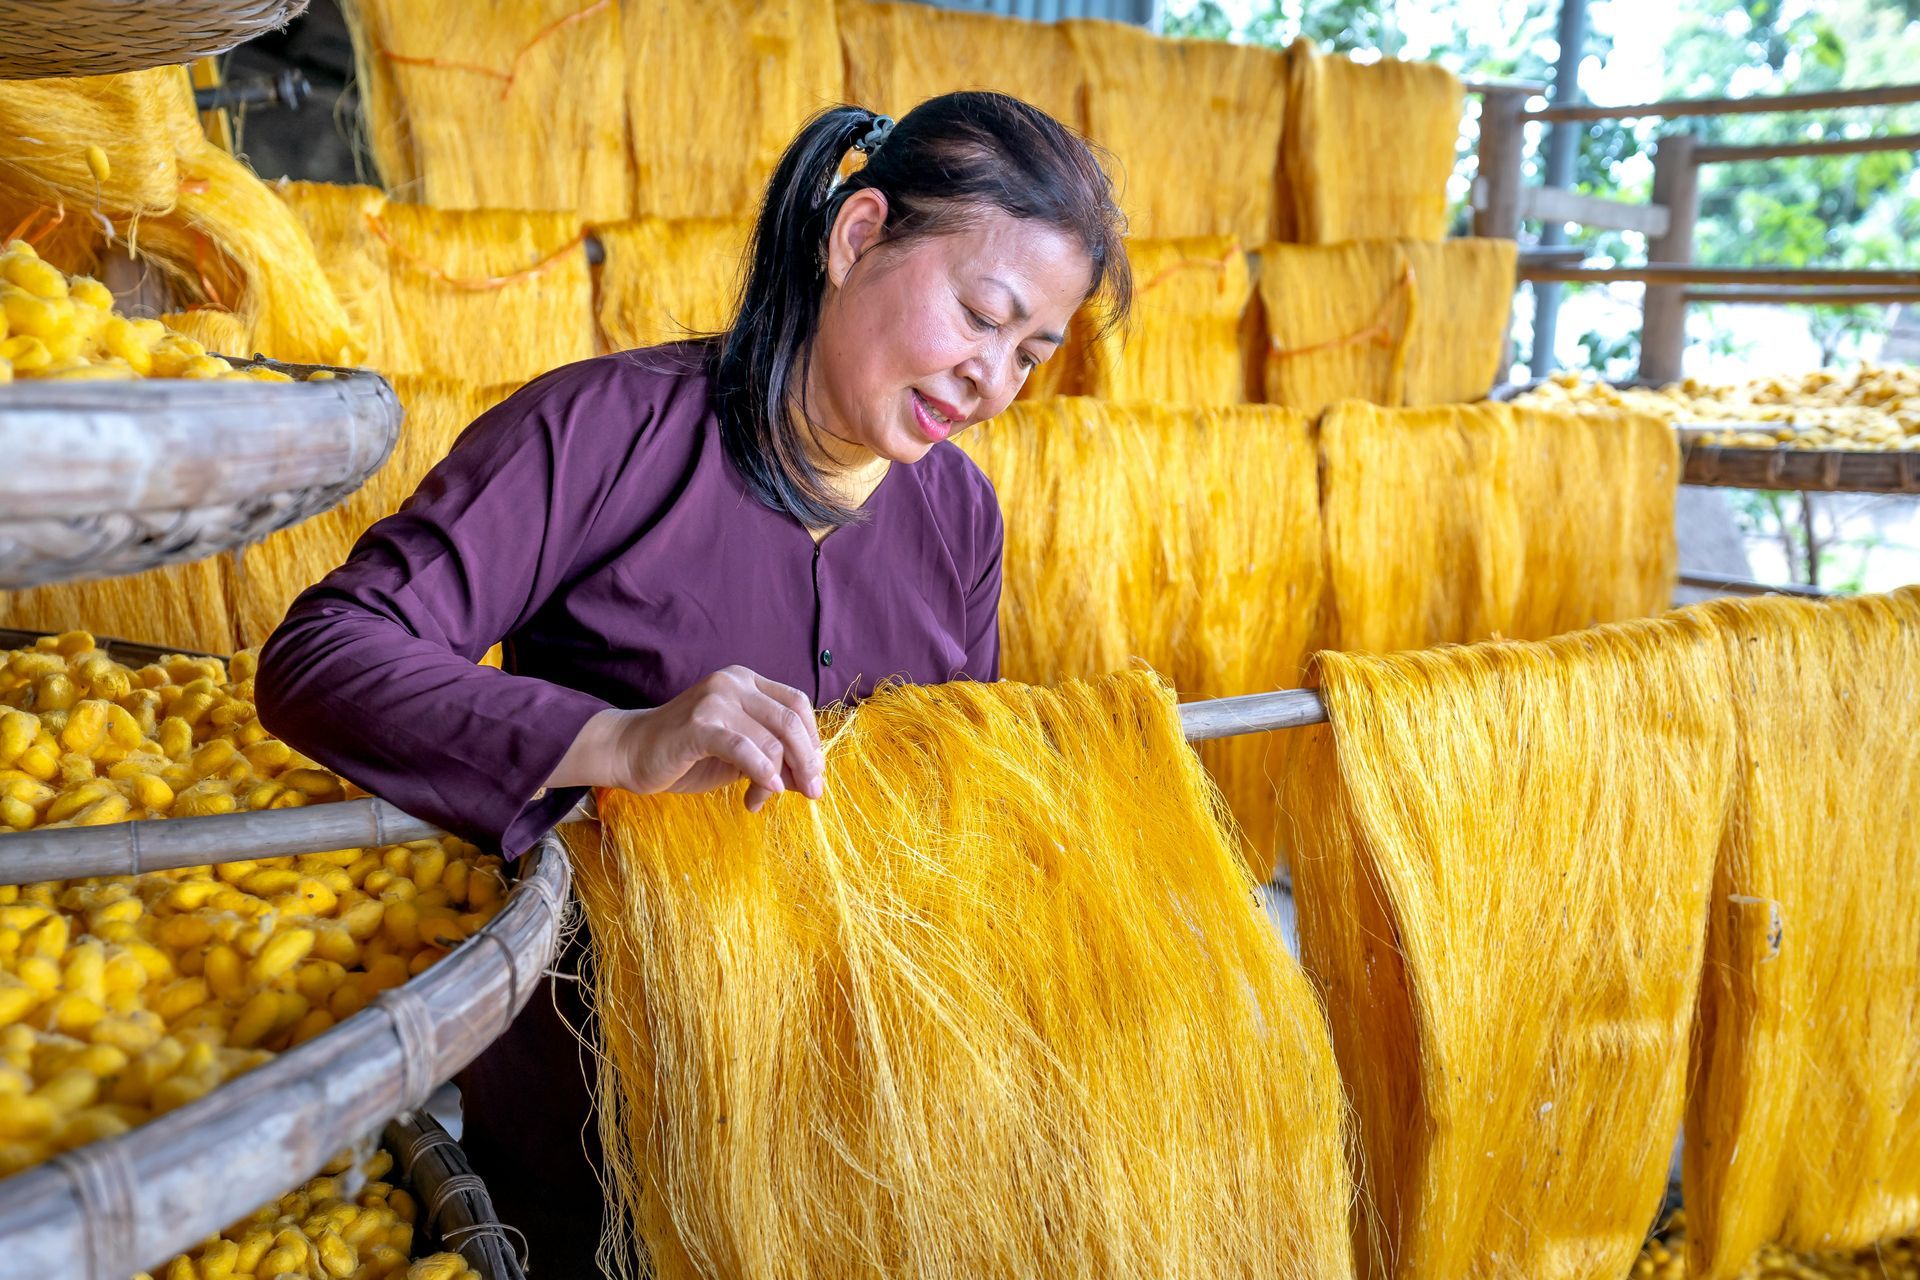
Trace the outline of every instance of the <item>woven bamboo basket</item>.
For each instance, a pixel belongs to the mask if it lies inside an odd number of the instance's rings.
[[[9,463],[0,473],[0,589],[14,589],[79,578],[112,576],[199,558],[242,545],[330,508],[361,485],[388,459],[404,416],[392,387],[375,372],[334,368],[331,381],[283,383],[158,379],[115,382],[22,381],[0,387],[0,453]],[[323,367],[249,361],[302,378]]]
[[[527,1280],[522,1242],[498,1217],[484,1182],[478,1177],[460,1146],[433,1118],[423,1112],[400,1117],[385,1126],[381,1143],[393,1153],[400,1176],[408,1183],[422,1208],[423,1224],[439,1247],[459,1252],[484,1280]]]
[[[0,1280],[118,1280],[159,1263],[253,1210],[269,1191],[297,1185],[360,1136],[395,1116],[420,1109],[433,1089],[469,1063],[507,1027],[532,994],[556,951],[570,880],[561,842],[550,834],[537,845],[499,915],[439,963],[342,1023],[190,1104],[115,1138],[82,1147],[0,1182]]]
[[[107,74],[181,63],[223,52],[291,21],[307,9],[309,0],[60,0],[0,0],[0,79]]]

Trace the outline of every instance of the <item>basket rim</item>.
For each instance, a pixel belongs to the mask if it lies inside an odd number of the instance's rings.
[[[0,0],[0,21],[8,27],[9,41],[0,54],[0,79],[35,79],[138,71],[221,54],[246,41],[286,25],[307,10],[310,0],[65,0],[59,5],[23,3],[19,0]]]
[[[301,375],[324,371],[336,375],[326,381],[281,383],[170,379],[95,382],[23,381],[0,386],[0,448],[13,464],[0,473],[0,589],[18,589],[78,579],[116,576],[228,552],[331,508],[365,484],[388,461],[398,443],[406,414],[391,383],[373,370],[283,363],[256,357],[240,364]]]

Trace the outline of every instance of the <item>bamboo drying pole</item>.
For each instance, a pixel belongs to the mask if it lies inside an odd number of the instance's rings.
[[[299,808],[158,821],[133,821],[90,827],[21,832],[0,836],[0,884],[118,875],[431,839],[446,833],[382,800],[367,798]],[[1187,703],[1178,707],[1186,739],[1198,741],[1325,722],[1326,712],[1317,693],[1307,688]]]

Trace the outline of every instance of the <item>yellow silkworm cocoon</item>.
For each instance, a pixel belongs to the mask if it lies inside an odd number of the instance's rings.
[[[250,966],[249,975],[254,982],[264,984],[290,971],[312,951],[315,941],[315,932],[309,928],[292,928],[274,936],[257,955]]]
[[[70,296],[67,278],[59,269],[39,258],[15,254],[0,255],[0,277],[37,298],[48,300],[62,300]]]
[[[131,805],[127,796],[117,793],[100,798],[75,815],[73,821],[76,826],[102,825],[124,821],[130,813]]]
[[[0,714],[0,767],[12,765],[32,745],[39,727],[37,718],[24,711],[10,709]]]
[[[134,799],[145,808],[157,813],[166,811],[174,802],[175,794],[162,778],[149,773],[140,773],[129,779]]]
[[[468,1269],[460,1255],[452,1253],[439,1253],[414,1262],[406,1272],[406,1280],[457,1280]]]
[[[73,709],[59,737],[60,742],[69,751],[88,756],[94,755],[107,741],[109,703],[96,699],[87,699],[78,703]]]
[[[103,283],[89,277],[76,277],[69,282],[69,294],[77,301],[98,311],[112,311],[114,300],[111,292]]]

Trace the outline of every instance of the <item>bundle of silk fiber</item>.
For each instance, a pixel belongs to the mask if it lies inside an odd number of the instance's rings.
[[[846,92],[848,100],[898,118],[929,97],[964,90],[996,90],[1025,100],[1074,130],[1083,128],[1082,78],[1072,45],[1061,25],[889,0],[841,0],[838,16],[846,70]]]
[[[1407,405],[1456,403],[1484,399],[1498,377],[1515,283],[1517,248],[1509,239],[1460,237],[1434,242],[1407,240],[1399,243],[1424,306],[1418,310],[1407,343],[1404,394]]]
[[[780,796],[760,815],[745,813],[739,789],[692,797],[600,793],[601,834],[580,839],[573,855],[593,941],[602,1052],[602,1135],[617,1192],[662,1279],[705,1278],[1237,1277],[1336,1280],[1352,1275],[1340,1087],[1323,1017],[1305,980],[1262,915],[1163,684],[1137,673],[1047,690],[1005,682],[891,688],[824,726],[825,797]]]
[[[1125,332],[1111,331],[1086,346],[1082,377],[1084,394],[1112,400],[1155,400],[1184,405],[1231,405],[1247,400],[1247,377],[1243,359],[1242,327],[1253,289],[1245,252],[1233,237],[1217,236],[1158,241],[1129,239],[1127,251],[1135,285],[1134,308]],[[1088,327],[1076,322],[1076,335]]]
[[[1062,24],[1077,56],[1085,83],[1086,133],[1117,160],[1121,202],[1133,235],[1162,239],[1211,235],[1232,236],[1249,245],[1262,243],[1275,234],[1275,180],[1287,94],[1286,55],[1274,50],[1216,40],[1180,40],[1158,37],[1133,24],[1079,18]]]
[[[497,208],[562,211],[589,218],[627,217],[634,204],[620,7],[611,0],[518,0],[514,3],[472,5],[449,0],[351,0],[343,6],[354,42],[357,81],[363,88],[369,140],[386,187],[395,197],[449,209]]]
[[[1527,555],[1513,488],[1515,425],[1498,406],[1463,405],[1416,409],[1387,409],[1348,400],[1325,412],[1320,423],[1322,491],[1332,615],[1329,646],[1345,650],[1387,652],[1510,635]],[[1534,582],[1537,591],[1557,590],[1555,583]]]
[[[1593,625],[1655,615],[1669,607],[1676,576],[1675,494],[1680,464],[1676,437],[1668,425],[1651,415],[1618,411],[1575,413],[1489,403],[1473,408],[1511,420],[1515,428],[1511,488],[1521,539],[1523,556],[1513,614],[1505,633],[1513,638],[1540,639]]]
[[[1626,1276],[1661,1202],[1684,1097],[1707,908],[1734,747],[1720,642],[1703,621],[1682,617],[1621,624],[1543,642],[1502,642],[1388,655],[1324,652],[1315,660],[1331,724],[1309,732],[1289,774],[1286,799],[1301,828],[1292,863],[1303,960],[1322,991],[1364,1150],[1364,1274],[1401,1280],[1595,1280]]]
[[[583,225],[569,214],[508,210],[444,210],[376,199],[364,188],[333,188],[313,184],[290,188],[284,195],[302,219],[317,227],[328,250],[328,274],[378,339],[375,362],[382,371],[428,373],[476,383],[523,380],[594,354],[593,301]]]
[[[394,271],[385,254],[379,252],[372,230],[388,201],[376,186],[282,181],[273,185],[275,192],[301,223],[313,244],[328,281],[350,321],[366,343],[368,366],[386,375],[415,372],[420,366],[408,340],[406,323],[397,311],[392,284]]]
[[[1264,406],[1192,408],[1062,398],[1021,404],[962,437],[962,445],[995,484],[1006,524],[1002,601],[1003,671],[1011,678],[1049,683],[1143,664],[1171,678],[1183,699],[1229,696],[1297,686],[1304,656],[1321,638],[1324,575],[1316,458],[1310,423],[1302,414]],[[1260,735],[1203,744],[1201,754],[1225,793],[1247,841],[1249,863],[1263,880],[1275,862],[1277,843],[1273,782],[1281,739]]]
[[[1400,245],[1390,240],[1328,245],[1267,244],[1260,251],[1259,295],[1267,336],[1263,400],[1313,414],[1348,398],[1394,407],[1405,403],[1409,349],[1421,305],[1414,273]]]
[[[699,218],[669,219],[648,217],[596,227],[604,258],[596,273],[596,317],[602,344],[611,351],[637,348],[723,330],[732,318],[753,225],[744,219]]]
[[[1440,240],[1446,232],[1447,183],[1453,169],[1464,95],[1460,80],[1440,64],[1385,58],[1366,63],[1320,53],[1303,37],[1287,51],[1286,127],[1279,178],[1285,237],[1306,245],[1375,239]]]
[[[843,99],[842,56],[833,0],[626,0],[622,7],[628,117],[635,174],[635,213],[675,219],[709,217],[751,219],[783,150],[809,116]]]
[[[298,363],[358,364],[367,348],[334,293],[311,239],[298,219],[247,165],[201,138],[194,154],[180,157],[184,186],[172,213],[144,220],[131,232],[141,256],[156,265],[175,286],[177,296],[235,314],[248,331],[251,348],[272,357]]]
[[[192,86],[183,69],[169,66],[122,74],[0,81],[0,186],[50,206],[69,205],[69,218],[90,222],[83,211],[98,208],[116,215],[134,216],[171,210],[180,193],[179,155],[195,152],[204,138],[193,108]],[[104,177],[96,169],[104,161]]]
[[[1920,917],[1912,898],[1920,876],[1920,736],[1914,733],[1914,708],[1920,704],[1920,588],[1818,603],[1775,598],[1713,602],[1694,611],[1717,627],[1724,646],[1740,740],[1732,803],[1713,894],[1693,1091],[1687,1115],[1684,1165],[1691,1275],[1712,1280],[1741,1274],[1757,1247],[1774,1241],[1794,1249],[1864,1248],[1920,1230]]]
[[[72,630],[88,630],[99,636],[222,655],[237,649],[235,626],[229,606],[230,555],[223,555],[123,576],[65,582],[0,593],[0,626],[57,633]]]

